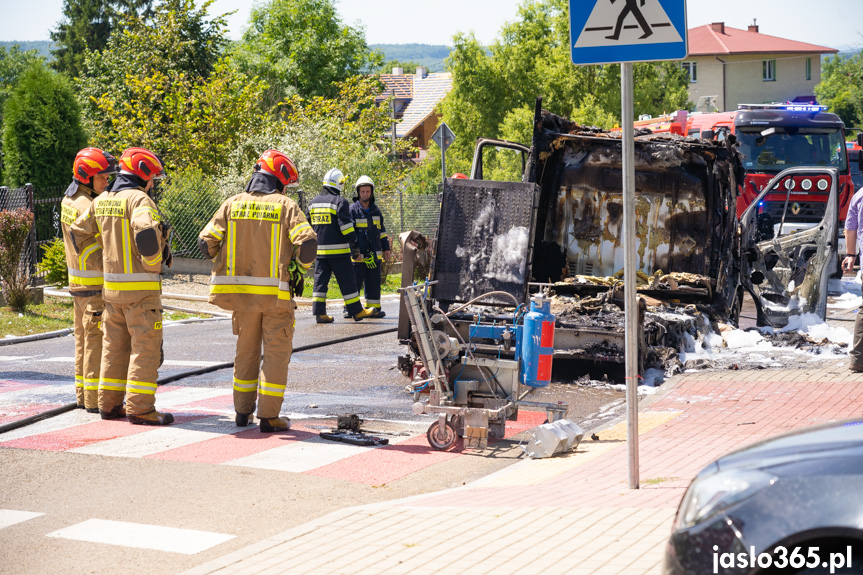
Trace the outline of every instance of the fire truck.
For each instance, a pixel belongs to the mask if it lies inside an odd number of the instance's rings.
[[[773,104],[769,105],[741,105],[734,118],[733,132],[737,137],[746,175],[738,200],[737,211],[738,217],[776,174],[789,167],[802,166],[835,167],[839,172],[839,220],[843,223],[854,191],[846,148],[844,123],[834,114],[826,112],[826,107],[815,105]],[[768,213],[781,211],[779,204],[790,201],[792,208],[785,218],[788,224],[811,224],[821,219],[831,182],[804,178],[788,178],[783,184],[788,193],[767,195],[761,210]]]

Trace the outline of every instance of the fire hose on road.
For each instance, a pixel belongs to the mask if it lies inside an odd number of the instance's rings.
[[[0,434],[17,429],[61,414],[75,409],[77,404],[74,402],[69,404],[56,408],[4,425],[0,427]],[[356,335],[348,336],[293,348],[293,353],[306,351],[355,340],[397,332],[397,328],[393,327]],[[158,386],[195,376],[233,367],[235,362],[226,362],[202,368],[179,373],[156,380]]]

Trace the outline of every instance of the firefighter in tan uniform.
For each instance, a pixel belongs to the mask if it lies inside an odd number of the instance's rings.
[[[283,193],[286,186],[296,186],[299,175],[292,161],[278,150],[266,150],[256,164],[255,171],[244,192],[227,199],[199,235],[199,247],[204,257],[214,262],[209,301],[232,312],[233,332],[238,336],[234,372],[233,394],[237,426],[247,426],[256,407],[262,433],[290,430],[290,419],[280,416],[287,380],[288,365],[291,357],[296,305],[292,297],[302,295],[304,271],[314,263],[317,249],[316,235],[297,204]]]
[[[127,418],[132,424],[167,425],[173,421],[172,414],[155,411],[155,396],[162,341],[161,269],[163,261],[170,262],[170,247],[165,240],[166,226],[162,225],[154,202],[148,194],[154,184],[154,179],[164,176],[163,164],[154,153],[142,148],[128,148],[119,159],[119,174],[110,187],[93,202],[89,210],[77,220],[72,230],[78,245],[85,245],[95,237],[103,247],[103,254],[105,311],[103,315],[103,348],[99,387],[99,410],[103,419]]]
[[[61,204],[61,223],[69,281],[69,288],[74,305],[75,367],[75,382],[77,406],[91,413],[98,413],[98,387],[102,348],[102,335],[101,325],[104,303],[102,296],[103,279],[101,246],[94,238],[86,245],[76,246],[70,228],[79,216],[87,211],[95,197],[103,192],[108,183],[109,176],[116,173],[116,160],[108,153],[96,148],[87,148],[78,152],[73,164],[73,180],[67,189]]]

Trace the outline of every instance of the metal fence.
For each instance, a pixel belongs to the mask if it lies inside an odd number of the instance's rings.
[[[227,196],[239,191],[224,192],[214,183],[201,180],[196,182],[173,182],[168,180],[161,185],[156,195],[156,202],[164,216],[171,224],[174,231],[172,248],[176,257],[203,259],[197,247],[197,236]],[[61,236],[60,223],[60,206],[66,187],[38,188],[28,184],[20,188],[0,187],[0,210],[24,208],[34,212],[34,224],[21,259],[28,264],[31,276],[38,281],[36,266],[42,257],[42,250],[38,248]],[[384,221],[391,243],[394,254],[400,254],[398,235],[404,231],[415,230],[429,236],[433,235],[438,223],[440,205],[438,195],[416,195],[397,192],[376,192],[375,199],[384,216]],[[289,190],[287,195],[296,201],[303,211],[307,211],[308,203],[318,192],[312,194],[301,190]],[[351,191],[347,190],[347,200],[351,199]]]
[[[184,183],[176,185],[183,187],[180,194],[171,182],[164,183],[157,197],[157,203],[174,230],[173,248],[175,256],[202,259],[196,244],[198,235],[225,199],[226,192],[222,191],[214,184],[203,181],[195,184]],[[397,192],[375,192],[376,203],[383,213],[385,226],[395,253],[399,254],[398,235],[403,232],[413,230],[432,236],[437,226],[440,208],[438,195],[416,195]],[[309,203],[319,192],[312,193],[299,190],[288,190],[287,195],[297,202],[305,213]],[[351,191],[347,191],[347,199],[351,201]]]
[[[38,280],[40,274],[36,274],[36,264],[41,260],[42,252],[39,247],[51,242],[55,238],[60,237],[60,204],[66,187],[35,188],[31,183],[19,188],[0,187],[0,210],[11,210],[19,208],[24,208],[34,213],[34,223],[25,245],[22,255],[22,263],[26,263],[29,268],[29,273],[34,280]]]

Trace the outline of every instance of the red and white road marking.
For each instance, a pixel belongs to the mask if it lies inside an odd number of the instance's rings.
[[[295,418],[291,431],[273,434],[262,434],[257,426],[239,428],[235,426],[231,388],[184,387],[167,385],[159,388],[157,406],[174,414],[176,422],[166,427],[133,426],[124,420],[101,420],[99,415],[76,410],[15,430],[0,434],[0,447],[77,453],[112,457],[141,458],[205,463],[301,473],[373,485],[382,485],[434,464],[461,456],[462,452],[458,446],[451,451],[441,452],[431,449],[426,441],[424,423],[416,427],[417,435],[391,438],[388,446],[360,447],[324,440],[319,437],[320,427],[335,424],[329,421]],[[22,382],[0,381],[0,424],[9,423],[11,414],[18,419],[26,412],[31,415],[62,403],[58,398],[72,399],[74,391],[71,383],[54,381]],[[517,422],[507,422],[507,437],[543,423],[545,413],[522,411]]]

